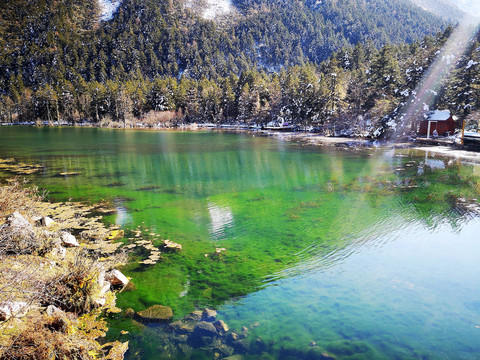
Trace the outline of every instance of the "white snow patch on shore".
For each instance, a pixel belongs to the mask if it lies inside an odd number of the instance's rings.
[[[118,9],[121,4],[122,0],[98,0],[101,10],[101,15],[100,20],[103,21],[108,21],[112,19],[114,14]]]

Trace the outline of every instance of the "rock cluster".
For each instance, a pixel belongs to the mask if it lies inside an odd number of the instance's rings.
[[[143,322],[151,322],[164,323],[168,339],[170,351],[172,356],[189,357],[194,351],[194,349],[201,349],[216,359],[241,359],[243,354],[248,354],[251,349],[250,341],[247,339],[248,329],[244,327],[241,331],[237,333],[230,330],[229,326],[222,320],[217,318],[217,312],[212,309],[205,309],[202,311],[195,311],[189,314],[182,319],[169,323],[168,322],[173,316],[170,308],[160,305],[157,305],[135,314],[134,319]],[[259,349],[266,346],[260,338],[252,345]],[[129,308],[129,312],[124,314],[127,317],[132,317],[132,310]]]

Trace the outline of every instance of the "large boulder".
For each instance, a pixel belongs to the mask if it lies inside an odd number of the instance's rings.
[[[64,246],[69,247],[78,247],[80,246],[78,242],[75,237],[69,233],[65,231],[61,233],[61,240]]]
[[[128,278],[118,270],[114,269],[109,272],[105,275],[105,280],[109,282],[112,286],[122,286],[122,287],[126,286],[129,282]]]
[[[27,303],[25,302],[17,302],[9,301],[0,304],[0,321],[5,321],[13,317],[20,317],[24,316],[27,312],[29,307]]]
[[[158,305],[154,305],[142,311],[136,313],[136,318],[143,322],[167,322],[171,320],[173,316],[173,313],[171,308],[167,306]]]

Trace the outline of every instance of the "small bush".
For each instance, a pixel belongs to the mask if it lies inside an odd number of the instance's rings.
[[[89,258],[85,250],[79,250],[74,258],[65,267],[68,271],[50,279],[45,285],[45,294],[43,302],[44,305],[54,304],[64,310],[80,314],[84,314],[94,309],[96,297],[100,291],[98,281],[100,273],[100,267],[97,262]]]
[[[182,117],[181,112],[167,111],[153,111],[153,110],[144,115],[141,121],[145,126],[150,127],[155,127],[153,126],[162,127],[169,127],[179,119]]]

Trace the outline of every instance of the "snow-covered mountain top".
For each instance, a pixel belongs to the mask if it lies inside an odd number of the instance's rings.
[[[106,21],[111,20],[114,14],[117,10],[121,4],[122,0],[98,0],[101,10],[101,15],[100,20],[102,21]]]

